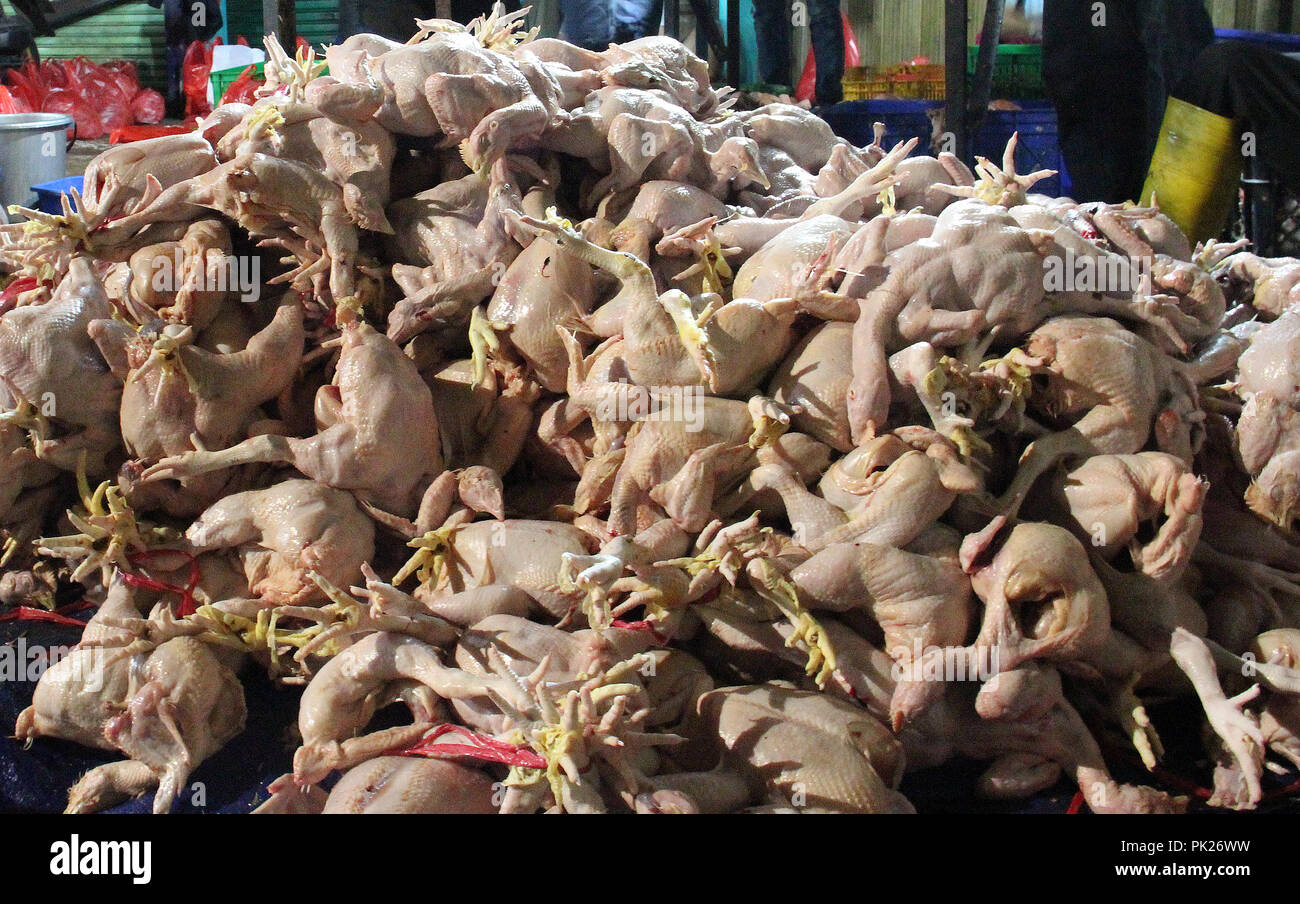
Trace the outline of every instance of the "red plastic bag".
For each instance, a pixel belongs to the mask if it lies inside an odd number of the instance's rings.
[[[134,62],[122,59],[114,59],[103,64],[104,68],[109,69],[122,74],[130,79],[133,84],[139,85],[137,67]]]
[[[35,112],[38,108],[33,106],[27,101],[25,97],[11,93],[7,88],[0,87],[0,91],[4,92],[4,104],[5,108],[2,112],[11,113],[26,113]]]
[[[98,68],[95,64],[85,57],[78,57],[63,61],[69,87],[76,89],[85,86],[94,76]]]
[[[39,110],[47,93],[42,83],[38,80],[33,80],[29,74],[19,69],[10,69],[7,74],[7,79],[10,91],[16,101],[20,101],[33,111]]]
[[[218,36],[210,43],[199,41],[192,42],[185,54],[182,69],[182,81],[183,91],[186,101],[186,117],[202,117],[211,112],[211,105],[207,98],[208,85],[212,64],[212,48],[223,42]]]
[[[42,112],[63,113],[71,115],[75,122],[75,134],[77,138],[92,140],[102,137],[105,133],[99,111],[78,92],[64,88],[57,88],[49,92],[42,106]]]
[[[159,92],[151,89],[144,89],[139,92],[131,102],[131,111],[134,124],[155,125],[161,123],[165,116],[165,100]]]
[[[218,105],[230,103],[240,103],[253,104],[257,99],[255,94],[256,90],[265,84],[265,80],[257,78],[254,74],[256,70],[255,66],[250,65],[243,70],[235,81],[231,83],[223,95],[218,101]]]
[[[109,131],[129,125],[132,121],[131,106],[131,98],[124,93],[112,73],[102,69],[89,75],[82,82],[81,95],[98,110],[105,131]]]
[[[107,63],[102,67],[117,83],[122,92],[129,100],[134,98],[141,90],[134,64],[124,60],[115,60]]]
[[[810,47],[806,60],[802,75],[796,88],[795,96],[797,100],[813,101],[815,93],[816,70],[814,50]],[[842,27],[844,38],[844,49],[845,65],[848,68],[861,66],[861,57],[855,34],[846,14],[841,12]]]

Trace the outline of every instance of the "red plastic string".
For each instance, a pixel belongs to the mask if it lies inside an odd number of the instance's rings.
[[[1214,795],[1212,791],[1191,780],[1171,772],[1158,765],[1149,771],[1153,777],[1181,793],[1188,794],[1202,800],[1207,800]],[[1125,750],[1115,750],[1111,751],[1130,764],[1145,766],[1137,756]]]
[[[107,228],[113,223],[124,218],[127,214],[123,213],[106,218],[90,230],[91,234],[97,233]]]
[[[79,611],[93,605],[85,601],[52,611],[26,606],[20,606],[0,616],[0,622],[9,621],[36,621],[47,622],[81,628],[85,628],[85,622],[70,617],[62,613],[73,611]]]
[[[393,751],[391,755],[436,758],[464,757],[514,766],[544,770],[547,764],[545,759],[531,750],[479,734],[461,726],[448,723],[444,723],[436,727],[415,743],[405,748]],[[470,743],[466,744],[434,744],[437,739],[451,732],[462,734]]]
[[[1300,791],[1300,780],[1298,780],[1282,788],[1264,794],[1262,799],[1266,801],[1273,800],[1286,797]]]
[[[1073,797],[1066,811],[1067,815],[1072,815],[1080,813],[1083,804],[1085,800],[1084,795],[1080,792],[1076,792]]]
[[[35,277],[25,276],[12,280],[0,294],[0,305],[7,305],[13,302],[19,294],[37,288],[40,283]]]
[[[123,580],[128,586],[160,592],[168,592],[176,594],[181,598],[177,613],[181,618],[194,614],[197,610],[193,594],[200,580],[200,572],[196,556],[183,550],[153,550],[129,555],[129,562],[134,566],[141,562],[149,562],[162,555],[178,555],[187,559],[191,568],[187,586],[182,587],[158,580],[145,575],[122,572]]]
[[[630,621],[616,619],[611,622],[612,627],[630,630],[648,632],[659,645],[666,645],[668,642],[668,638],[658,631],[652,623],[646,620]]]
[[[1189,794],[1202,800],[1207,800],[1214,794],[1211,790],[1207,789],[1195,782],[1168,771],[1158,766],[1151,770],[1151,774],[1159,780],[1181,792]]]

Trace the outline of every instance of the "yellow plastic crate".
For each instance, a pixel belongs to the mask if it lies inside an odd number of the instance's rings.
[[[869,94],[867,88],[867,83],[863,81],[850,81],[846,79],[842,81],[842,92],[844,100],[862,100],[869,99]]]

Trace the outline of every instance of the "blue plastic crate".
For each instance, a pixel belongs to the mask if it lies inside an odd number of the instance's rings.
[[[1259,32],[1230,29],[1215,29],[1215,36],[1219,41],[1232,40],[1238,40],[1260,45],[1279,53],[1292,54],[1300,53],[1300,35],[1280,33]]]
[[[898,142],[917,136],[919,143],[912,156],[929,154],[933,128],[930,112],[943,106],[941,101],[880,99],[848,101],[837,104],[824,111],[821,115],[837,135],[858,146],[870,145],[874,140],[873,123],[882,122],[886,127],[885,147],[890,147]]]
[[[1023,103],[1024,109],[1017,111],[989,111],[975,135],[972,144],[973,154],[985,157],[1000,165],[1006,145],[1014,133],[1020,132],[1016,156],[1017,172],[1024,174],[1043,169],[1058,170],[1058,175],[1039,182],[1031,191],[1054,196],[1069,195],[1070,187],[1063,156],[1059,144],[1059,131],[1056,110],[1048,103]]]
[[[31,187],[38,197],[36,209],[46,213],[55,214],[62,213],[61,195],[73,188],[80,193],[83,189],[83,176],[71,176],[38,185]]]

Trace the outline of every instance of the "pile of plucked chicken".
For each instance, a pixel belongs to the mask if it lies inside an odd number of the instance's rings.
[[[424,20],[406,45],[362,34],[326,51],[289,58],[272,38],[262,99],[219,107],[194,133],[114,147],[93,161],[76,204],[4,229],[0,351],[4,605],[40,615],[86,599],[97,607],[75,650],[44,673],[14,731],[36,757],[51,737],[121,753],[70,788],[68,810],[90,812],[154,791],[154,811],[167,812],[195,769],[245,728],[244,681],[259,672],[302,689],[290,773],[273,783],[261,810],[284,812],[912,812],[902,777],[959,758],[988,764],[972,793],[1002,802],[1073,784],[1093,812],[1179,812],[1189,800],[1162,789],[1160,704],[1181,698],[1203,726],[1203,773],[1214,806],[1255,808],[1300,757],[1300,536],[1300,265],[1216,243],[1195,248],[1160,210],[1043,197],[1007,157],[970,169],[951,156],[910,156],[915,145],[852,147],[806,110],[777,102],[744,112],[683,44],[655,36],[596,53],[524,32],[515,16],[460,24]],[[1148,783],[1119,781],[1111,767],[1141,760]]]

